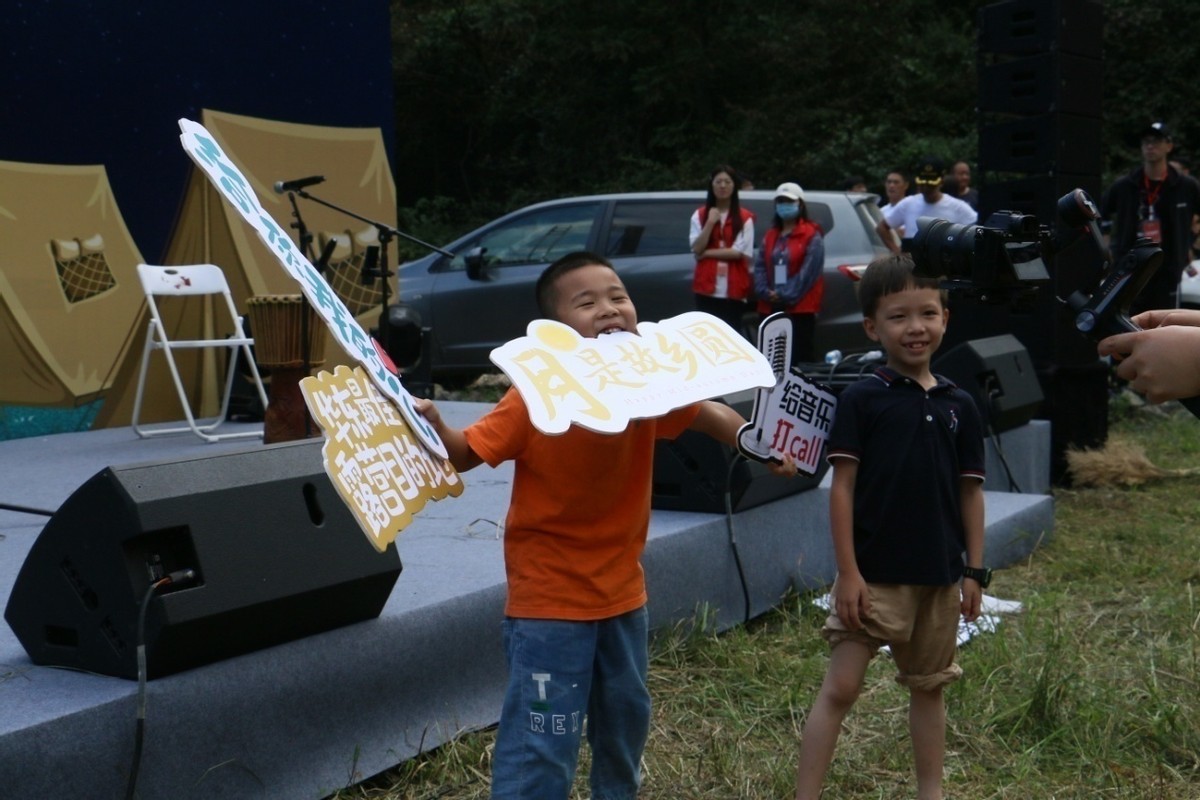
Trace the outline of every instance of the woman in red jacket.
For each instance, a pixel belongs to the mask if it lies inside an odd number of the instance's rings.
[[[705,205],[692,214],[689,241],[696,260],[693,282],[697,310],[716,316],[744,335],[743,317],[748,308],[747,302],[751,291],[750,264],[753,257],[754,215],[740,206],[736,172],[730,167],[722,165],[712,171]]]
[[[772,227],[767,230],[754,263],[754,279],[755,293],[758,299],[757,310],[762,318],[779,311],[786,312],[793,325],[792,350],[792,365],[814,361],[814,345],[816,316],[821,307],[824,290],[824,247],[822,229],[809,218],[801,187],[794,182],[780,184],[775,193],[775,214]]]

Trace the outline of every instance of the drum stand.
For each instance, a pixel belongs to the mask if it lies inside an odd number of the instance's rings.
[[[263,444],[269,444],[309,438],[315,435],[314,427],[300,388],[300,381],[310,376],[311,366],[305,367],[270,367],[271,379],[268,388],[268,405],[264,415]]]
[[[268,390],[268,405],[264,413],[264,433],[263,440],[265,444],[311,438],[318,434],[300,389],[300,381],[310,376],[313,367],[310,337],[310,305],[306,297],[301,293],[300,335],[301,339],[301,364],[270,365],[270,384]],[[303,220],[293,192],[289,191],[288,196],[295,221],[289,226],[297,230],[297,239],[301,251],[311,262],[313,237]],[[319,274],[323,273],[332,250],[330,245],[314,265]]]

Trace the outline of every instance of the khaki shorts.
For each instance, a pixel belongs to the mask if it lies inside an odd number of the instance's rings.
[[[851,632],[834,613],[829,615],[821,632],[833,648],[846,641],[858,642],[867,646],[874,655],[882,645],[889,645],[899,671],[896,679],[901,685],[928,691],[953,682],[961,676],[961,668],[954,663],[957,643],[957,633],[961,611],[960,585],[926,586],[895,584],[867,584],[872,616],[861,618],[863,628]]]

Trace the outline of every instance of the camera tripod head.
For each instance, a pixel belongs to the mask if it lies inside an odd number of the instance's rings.
[[[1141,238],[1114,264],[1109,250],[1105,245],[1098,226],[1099,212],[1091,197],[1082,189],[1078,188],[1058,199],[1057,208],[1062,224],[1073,228],[1084,227],[1088,229],[1107,265],[1099,286],[1089,295],[1080,290],[1073,291],[1067,298],[1058,298],[1075,313],[1074,325],[1078,331],[1096,341],[1111,335],[1140,329],[1129,317],[1130,305],[1163,261],[1162,249],[1150,239]]]

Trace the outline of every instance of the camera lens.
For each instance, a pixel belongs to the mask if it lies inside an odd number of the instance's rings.
[[[952,278],[970,278],[972,269],[972,260],[975,244],[977,225],[957,224],[941,219],[923,217],[918,220],[918,228],[910,249],[916,273],[930,277],[946,276]]]
[[[997,211],[990,216],[985,223],[985,227],[996,229],[1004,232],[1011,237],[1021,241],[1029,241],[1036,240],[1039,228],[1036,217],[1012,211]]]

